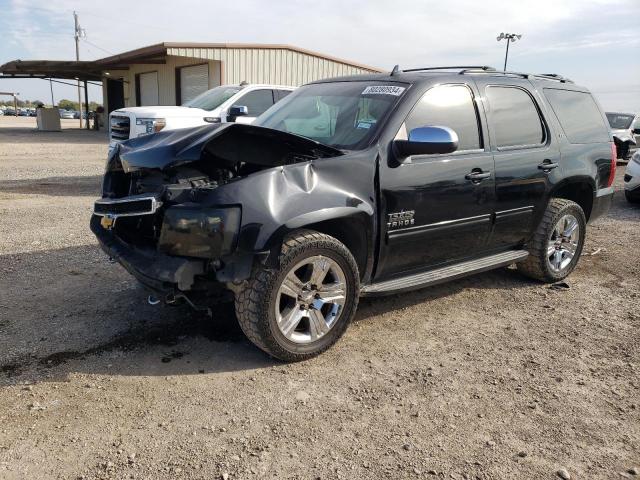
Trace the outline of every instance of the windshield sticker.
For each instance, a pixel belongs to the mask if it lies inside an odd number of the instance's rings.
[[[405,89],[404,87],[392,86],[386,85],[388,86],[367,86],[362,93],[362,95],[372,95],[376,94],[381,95],[388,95],[399,96],[403,93]]]
[[[375,124],[375,120],[373,121],[361,121],[358,123],[356,128],[359,129],[369,129]]]

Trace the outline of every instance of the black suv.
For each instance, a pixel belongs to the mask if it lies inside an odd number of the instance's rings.
[[[356,311],[359,296],[396,293],[515,263],[523,274],[546,283],[564,279],[576,267],[584,242],[587,223],[606,213],[612,201],[616,151],[604,115],[588,91],[559,76],[498,72],[488,67],[427,68],[401,71],[397,67],[390,73],[323,80],[301,87],[249,125],[228,123],[160,133],[124,142],[110,153],[103,184],[103,198],[96,201],[91,227],[106,252],[155,293],[151,300],[173,303],[179,300],[210,311],[215,300],[234,299],[238,322],[253,344],[282,360],[302,360],[326,350],[343,334]]]

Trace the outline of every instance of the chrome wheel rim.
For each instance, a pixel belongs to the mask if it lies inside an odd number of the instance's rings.
[[[557,273],[566,269],[572,262],[577,251],[580,240],[580,225],[576,217],[570,213],[560,218],[556,224],[548,240],[547,259],[548,264],[551,270]]]
[[[296,344],[305,344],[314,342],[325,336],[334,327],[342,313],[346,299],[346,280],[344,272],[338,264],[330,258],[317,254],[298,263],[286,273],[278,290],[275,306],[277,326],[284,337]]]

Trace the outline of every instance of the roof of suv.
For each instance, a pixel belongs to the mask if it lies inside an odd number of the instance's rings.
[[[254,89],[255,88],[267,88],[289,90],[294,90],[298,87],[285,85],[267,84],[256,84],[245,82],[230,84],[219,85],[225,87],[240,87],[243,89],[250,88]]]

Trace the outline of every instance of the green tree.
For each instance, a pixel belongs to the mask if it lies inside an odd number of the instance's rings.
[[[61,99],[58,103],[58,107],[61,109],[78,111],[79,110],[77,101],[76,103],[70,100],[65,99]]]

